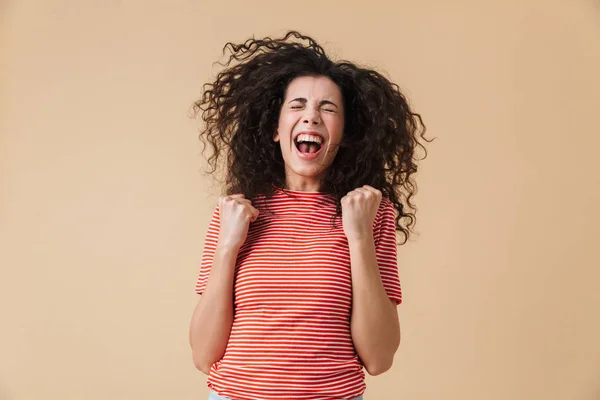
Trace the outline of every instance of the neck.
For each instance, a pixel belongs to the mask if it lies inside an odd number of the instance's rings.
[[[297,177],[293,178],[288,176],[286,179],[285,189],[295,191],[318,192],[321,188],[321,181],[314,179],[307,179],[303,177]]]

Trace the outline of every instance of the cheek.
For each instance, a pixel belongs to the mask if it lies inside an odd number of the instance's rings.
[[[290,140],[291,133],[295,125],[295,120],[293,116],[283,114],[279,116],[278,126],[278,130],[281,143],[282,142],[289,142]]]
[[[332,142],[337,144],[341,142],[343,134],[344,126],[344,121],[342,120],[336,119],[329,122],[328,126],[328,130]]]

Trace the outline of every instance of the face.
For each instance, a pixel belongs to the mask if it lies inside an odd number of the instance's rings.
[[[327,77],[318,77],[307,76],[296,78],[289,83],[280,113],[277,130],[274,136],[274,141],[280,144],[286,171],[287,189],[296,190],[319,190],[322,177],[335,158],[343,135],[344,125],[344,117],[343,100],[340,88]]]

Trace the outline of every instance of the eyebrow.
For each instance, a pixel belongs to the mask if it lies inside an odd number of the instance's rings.
[[[328,100],[323,100],[319,102],[319,106],[328,105],[332,105],[336,107],[337,108],[339,108],[336,104]],[[293,102],[296,101],[303,103],[301,104],[305,104],[307,103],[307,99],[305,98],[296,98],[289,101],[288,104]]]

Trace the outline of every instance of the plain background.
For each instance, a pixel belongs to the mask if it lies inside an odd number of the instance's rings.
[[[206,175],[197,135],[199,123],[189,118],[190,105],[200,95],[202,83],[212,80],[223,44],[298,29],[317,38],[335,58],[345,58],[381,70],[402,87],[436,139],[418,175],[418,234],[398,252],[405,302],[400,308],[403,337],[392,371],[369,380],[366,399],[455,400],[600,400],[600,211],[599,149],[600,141],[600,3],[596,1],[331,1],[76,1],[5,1],[1,2],[0,105],[0,400],[67,399],[206,399],[205,377],[193,367],[187,339],[189,318],[197,299],[193,292],[206,226],[220,189]]]

